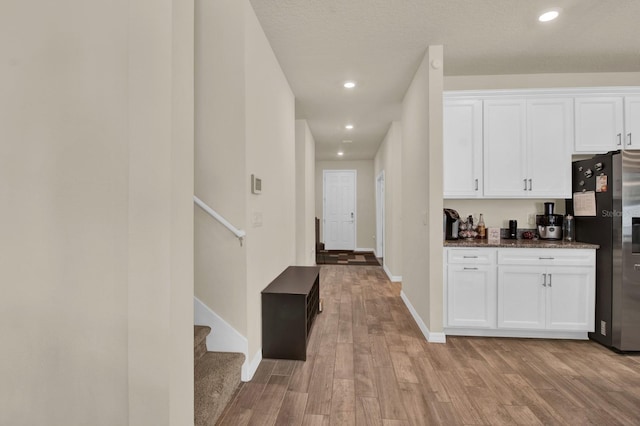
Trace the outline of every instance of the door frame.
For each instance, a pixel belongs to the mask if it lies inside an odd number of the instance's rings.
[[[322,233],[323,241],[326,245],[327,240],[326,235],[326,225],[325,227],[326,219],[326,180],[327,174],[338,173],[352,173],[353,175],[354,186],[353,191],[354,220],[353,233],[353,246],[352,250],[356,251],[357,245],[357,221],[358,217],[357,208],[357,170],[353,169],[323,169],[323,198],[322,221]]]
[[[376,257],[382,257],[384,260],[385,254],[385,203],[385,172],[383,169],[376,178],[376,244],[375,251]]]

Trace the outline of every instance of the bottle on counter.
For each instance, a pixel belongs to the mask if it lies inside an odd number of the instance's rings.
[[[568,213],[564,219],[564,225],[563,229],[564,233],[564,240],[570,242],[575,240],[574,232],[575,234],[574,217],[569,214]]]
[[[483,218],[483,214],[479,214],[479,220],[477,226],[478,238],[481,239],[485,239],[486,237],[486,228],[485,223]]]

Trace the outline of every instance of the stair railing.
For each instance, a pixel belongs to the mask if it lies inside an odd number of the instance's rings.
[[[234,226],[222,216],[200,199],[194,195],[194,202],[207,213],[218,221],[223,225],[236,236],[239,240],[241,247],[243,244],[243,240],[246,236],[246,231],[239,229]]]

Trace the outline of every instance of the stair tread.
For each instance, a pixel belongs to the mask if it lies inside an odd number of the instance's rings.
[[[206,425],[213,424],[230,400],[240,382],[241,369],[245,359],[244,354],[223,352],[206,352],[196,361],[194,377],[195,421],[195,425]]]
[[[211,327],[207,326],[198,325],[194,325],[194,348],[204,340],[205,340],[208,335],[209,335],[211,331]]]

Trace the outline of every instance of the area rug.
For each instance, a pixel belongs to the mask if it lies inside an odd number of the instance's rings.
[[[317,252],[316,258],[316,264],[333,264],[356,265],[375,265],[379,266],[380,264],[373,252],[346,251],[342,250],[325,250]]]

